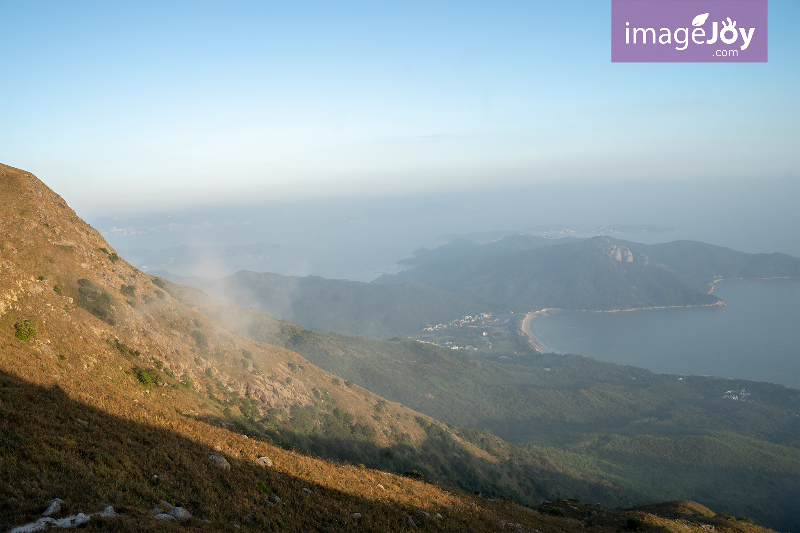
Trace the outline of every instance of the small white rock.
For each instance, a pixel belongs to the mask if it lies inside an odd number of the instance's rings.
[[[98,513],[97,512],[97,516],[104,517],[112,517],[116,516],[116,514],[113,507],[109,505],[105,506],[104,506],[103,510]]]
[[[356,512],[357,513],[352,513],[350,516],[355,519],[360,519],[362,515],[361,514]]]
[[[187,510],[181,507],[174,507],[168,511],[167,514],[173,517],[178,520],[185,520],[191,518],[191,513]]]
[[[167,520],[175,520],[175,518],[169,514],[161,513],[161,514],[154,515],[156,519]]]
[[[49,506],[47,508],[42,514],[48,517],[61,512],[61,506],[64,502],[60,498],[55,498],[49,502]]]

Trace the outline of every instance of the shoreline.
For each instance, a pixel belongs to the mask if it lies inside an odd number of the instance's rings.
[[[542,354],[546,353],[538,339],[533,335],[529,328],[530,321],[537,316],[543,316],[547,314],[551,311],[560,311],[560,309],[546,308],[541,310],[528,312],[525,316],[520,326],[522,332],[527,338],[529,343],[535,352]]]
[[[717,307],[726,306],[725,302],[720,299],[716,302],[712,304],[693,304],[681,306],[670,306],[648,307],[606,310],[600,310],[548,308],[528,312],[525,316],[520,325],[521,331],[527,338],[531,346],[536,352],[541,354],[546,353],[540,342],[530,330],[529,326],[532,319],[538,316],[544,316],[552,312],[568,311],[579,312],[609,313],[626,312],[644,310],[709,307]],[[716,283],[722,281],[749,280],[798,279],[791,276],[780,276],[778,277],[752,278],[722,278],[714,280],[710,284],[711,287],[708,294],[713,294]]]
[[[745,280],[763,280],[786,279],[797,279],[796,277],[790,276],[782,276],[778,277],[774,277],[754,278],[721,278],[713,280],[710,284],[710,289],[708,294],[713,294],[715,287],[715,283],[722,281]]]
[[[540,310],[528,312],[525,316],[520,325],[520,329],[527,338],[533,350],[540,354],[547,353],[540,342],[530,330],[529,326],[532,319],[538,316],[545,316],[553,312],[569,311],[576,312],[611,313],[645,310],[708,307],[719,307],[727,305],[721,300],[711,304],[693,304],[682,306],[665,306],[607,310],[588,310],[584,309],[580,310],[555,308],[545,308]],[[782,278],[762,278],[765,279],[784,279]]]

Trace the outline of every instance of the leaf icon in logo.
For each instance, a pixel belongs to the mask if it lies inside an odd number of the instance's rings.
[[[694,26],[702,26],[705,22],[707,19],[709,15],[709,13],[704,13],[706,14],[702,14],[698,15],[693,19],[692,24]]]

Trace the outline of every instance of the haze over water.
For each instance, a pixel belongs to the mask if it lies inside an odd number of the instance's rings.
[[[638,366],[660,373],[707,375],[772,382],[800,389],[800,329],[800,279],[776,279],[772,280],[737,280],[723,281],[716,284],[715,294],[727,304],[723,307],[658,309],[616,313],[560,312],[531,320],[529,328],[545,348],[560,353],[574,353],[617,364]]]

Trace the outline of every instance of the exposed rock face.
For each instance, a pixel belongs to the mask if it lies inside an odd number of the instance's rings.
[[[620,262],[633,263],[634,259],[632,251],[628,247],[615,245],[610,245],[605,251],[611,259]]]

